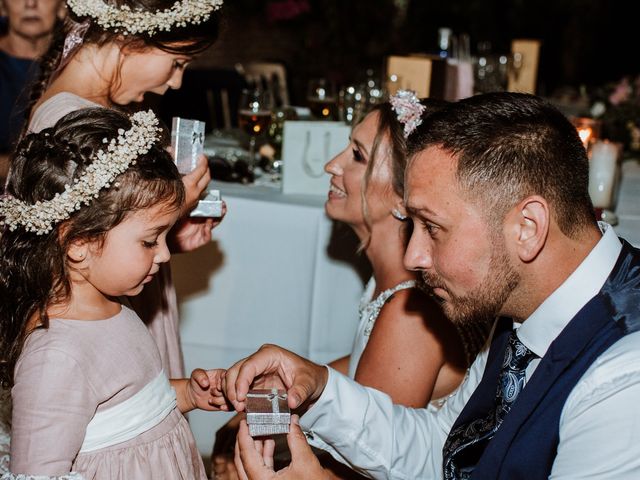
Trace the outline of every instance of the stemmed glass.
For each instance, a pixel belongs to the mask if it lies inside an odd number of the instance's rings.
[[[310,109],[315,118],[323,120],[333,120],[336,118],[337,100],[335,89],[333,85],[322,77],[321,79],[312,79],[308,85],[307,100]]]
[[[272,97],[270,92],[261,88],[250,88],[242,91],[238,114],[239,126],[250,136],[249,147],[250,162],[254,167],[256,154],[255,149],[257,137],[266,132],[271,122],[273,102]]]

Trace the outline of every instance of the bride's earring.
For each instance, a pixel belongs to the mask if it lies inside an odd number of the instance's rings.
[[[401,213],[399,209],[395,208],[394,207],[391,211],[392,216],[398,220],[401,221],[403,221],[407,219],[407,216]]]

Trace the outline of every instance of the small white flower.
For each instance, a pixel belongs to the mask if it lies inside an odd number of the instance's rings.
[[[171,27],[176,26],[184,27],[188,24],[199,24],[208,20],[212,13],[221,8],[224,0],[177,0],[171,8],[151,13],[147,11],[132,10],[126,5],[119,7],[107,4],[100,0],[67,0],[67,6],[79,17],[91,17],[97,24],[106,29],[111,29],[124,35],[144,33],[153,35],[159,31],[170,31]]]

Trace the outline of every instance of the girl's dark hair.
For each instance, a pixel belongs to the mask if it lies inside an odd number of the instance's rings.
[[[66,253],[72,242],[80,240],[102,242],[109,231],[122,222],[130,213],[160,204],[167,205],[167,209],[179,209],[184,201],[184,187],[176,167],[163,145],[158,142],[116,179],[117,184],[100,192],[98,197],[72,214],[68,220],[54,226],[52,231],[44,235],[27,232],[19,226],[14,232],[5,227],[0,235],[0,381],[5,385],[12,385],[15,364],[28,334],[34,323],[48,329],[48,307],[67,299],[70,293],[69,266]],[[119,129],[131,129],[131,122],[125,114],[102,108],[91,108],[76,111],[65,116],[52,127],[35,134],[28,134],[18,145],[12,161],[11,174],[5,193],[30,204],[51,199],[84,173],[99,151],[105,147],[103,140],[117,137]]]
[[[124,35],[102,27],[93,21],[91,17],[78,17],[69,9],[66,21],[58,21],[54,29],[53,37],[48,50],[40,60],[40,73],[38,79],[32,86],[26,111],[26,118],[30,117],[32,109],[47,88],[53,74],[59,66],[61,61],[65,38],[75,23],[90,22],[82,44],[93,44],[102,46],[110,42],[116,42],[123,47],[141,50],[154,47],[172,54],[197,55],[210,47],[217,40],[219,33],[219,14],[213,11],[209,19],[199,24],[188,24],[184,26],[174,26],[168,31],[158,31],[152,35],[141,33]],[[104,0],[109,4],[114,4],[120,7],[127,6],[132,10],[155,12],[170,8],[176,0]]]
[[[378,112],[378,124],[365,174],[363,178],[363,188],[361,189],[363,212],[365,224],[370,233],[370,228],[366,196],[368,186],[379,156],[381,155],[380,147],[386,137],[389,143],[389,150],[392,174],[392,187],[396,194],[402,198],[404,194],[404,174],[407,163],[407,141],[404,135],[404,126],[399,120],[389,101],[375,106],[368,113]],[[444,108],[449,103],[441,100],[426,98],[419,101],[425,108],[422,115],[423,119]],[[365,249],[369,242],[369,238],[360,245],[360,250]]]

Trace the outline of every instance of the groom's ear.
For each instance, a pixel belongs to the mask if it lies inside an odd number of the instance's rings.
[[[549,233],[550,223],[550,209],[545,199],[537,195],[532,195],[521,201],[506,215],[504,225],[505,240],[510,250],[514,252],[522,263],[533,262],[544,247]]]

